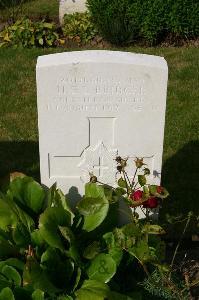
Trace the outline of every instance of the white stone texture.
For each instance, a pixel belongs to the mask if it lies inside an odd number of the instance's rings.
[[[115,158],[117,153],[123,157],[130,157],[129,164],[130,176],[132,176],[133,159],[137,157],[143,157],[151,171],[150,181],[156,184],[160,184],[164,131],[168,70],[166,61],[161,57],[124,52],[108,51],[78,51],[55,54],[39,57],[37,64],[37,89],[40,159],[41,182],[49,187],[55,182],[66,194],[71,187],[77,187],[80,194],[84,193],[84,185],[88,180],[90,171],[103,182],[115,185],[116,175],[116,167]]]
[[[72,14],[76,12],[83,12],[87,11],[86,2],[86,0],[60,0],[59,3],[59,16],[60,24],[63,24],[63,18],[65,14]]]

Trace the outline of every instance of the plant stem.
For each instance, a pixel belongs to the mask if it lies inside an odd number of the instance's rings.
[[[140,187],[136,189],[135,189],[138,184],[138,181],[134,186],[134,191],[141,189],[140,188]]]
[[[129,191],[129,189],[127,179],[125,175],[125,171],[122,171],[125,182],[128,196],[129,196],[131,191]]]
[[[114,190],[115,190],[115,188],[109,185],[104,183],[97,180],[97,183],[101,184],[110,188]]]
[[[132,180],[132,183],[131,186],[133,190],[134,182],[138,169],[138,166],[135,171],[134,176]]]
[[[140,262],[142,266],[144,271],[149,278],[150,276],[150,274],[146,266],[143,262],[140,261]]]
[[[149,210],[150,209],[146,208],[146,219],[149,220]]]
[[[130,186],[131,188],[131,184],[130,180],[126,171],[123,171],[125,175]]]
[[[140,207],[143,213],[146,217],[147,219],[147,215],[142,207]]]

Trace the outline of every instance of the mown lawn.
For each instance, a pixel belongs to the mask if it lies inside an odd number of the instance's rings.
[[[191,210],[195,213],[199,214],[199,105],[199,53],[198,49],[193,47],[185,48],[136,48],[132,47],[123,49],[123,51],[139,52],[163,56],[166,58],[169,66],[169,78],[166,119],[164,149],[163,164],[163,173],[162,182],[168,189],[171,195],[170,199],[164,207],[162,211],[162,216],[167,212],[176,214],[186,212]],[[52,49],[48,50],[38,49],[27,50],[23,49],[1,49],[0,52],[0,157],[0,176],[4,175],[6,172],[15,170],[24,172],[39,179],[39,171],[38,132],[37,125],[36,93],[35,70],[37,57],[44,54],[67,51],[63,49]]]

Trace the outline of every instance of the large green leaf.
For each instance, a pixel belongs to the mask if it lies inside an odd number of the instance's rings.
[[[15,300],[15,298],[13,294],[11,289],[8,287],[7,287],[3,289],[2,290],[0,294],[0,300]]]
[[[64,246],[61,239],[59,228],[59,226],[70,226],[71,224],[71,216],[69,212],[60,207],[50,207],[52,208],[47,208],[43,214],[41,216],[39,222],[39,226],[40,232],[44,240],[51,246],[55,248],[59,248],[61,250],[65,250]]]
[[[49,247],[43,254],[41,257],[41,266],[45,273],[52,283],[58,287],[63,288],[69,288],[71,284],[71,282],[70,281],[73,275],[74,271],[74,262],[69,259],[62,254],[63,255],[60,255],[60,251],[57,249]]]
[[[20,222],[24,224],[24,226],[26,226],[29,230],[30,232],[35,226],[35,224],[32,218],[32,217],[29,216],[26,212],[21,209],[16,205],[15,204],[15,209],[18,220],[18,222]]]
[[[6,279],[4,276],[0,275],[0,291],[5,288],[7,287],[11,287],[10,288],[14,285],[12,283],[7,280]]]
[[[98,186],[97,184],[93,183],[87,183],[85,187],[85,197],[87,198],[98,199],[97,202],[100,198],[101,203],[100,207],[98,204],[98,208],[97,212],[90,215],[86,215],[84,218],[84,222],[83,229],[89,232],[95,229],[96,228],[103,222],[107,215],[109,208],[109,203],[104,193],[104,190],[102,186]]]
[[[114,234],[111,232],[109,232],[104,235],[103,234],[103,238],[107,244],[108,252],[112,258],[113,258],[116,263],[117,267],[120,263],[123,255],[123,252],[121,248],[116,244]]]
[[[59,226],[59,229],[61,234],[65,240],[66,240],[71,244],[73,244],[75,241],[75,237],[72,231],[69,227],[63,226]]]
[[[24,263],[20,260],[16,258],[10,258],[4,261],[6,265],[11,266],[19,270],[19,271],[23,271],[24,267]]]
[[[43,207],[44,205],[45,192],[44,191],[40,184],[35,181],[34,181],[27,183],[24,188],[24,199],[27,204],[35,213],[39,213]]]
[[[97,213],[92,215],[86,216],[85,215],[83,229],[89,232],[93,230],[99,226],[104,220],[106,217],[108,212],[109,206],[108,200],[105,199],[103,200],[104,204],[100,211]]]
[[[31,209],[32,211],[36,213],[40,212],[44,205],[44,202],[45,194],[44,190],[39,183],[38,183],[31,178],[29,177],[16,177],[10,184],[10,188],[8,189],[12,192],[13,198],[15,198],[19,201],[24,205]]]
[[[71,225],[73,222],[73,220],[75,216],[72,211],[68,203],[68,201],[66,197],[60,189],[57,189],[56,184],[55,184],[49,189],[47,197],[48,207],[52,207],[51,206],[55,207],[59,207],[63,208],[70,213],[71,217]]]
[[[96,257],[100,252],[100,243],[96,241],[95,241],[88,246],[86,248],[84,251],[83,256],[87,259],[92,259]]]
[[[99,254],[93,259],[90,266],[87,271],[87,273],[90,279],[94,280],[98,280],[105,283],[109,282],[114,275],[115,275],[117,267],[115,262],[111,256],[112,255],[106,254]]]
[[[35,288],[33,289],[39,289],[43,291],[49,293],[47,294],[56,293],[60,291],[60,290],[53,285],[49,280],[46,275],[44,269],[43,271],[41,267],[39,264],[33,257],[29,256],[28,255],[26,265],[24,269],[23,276],[23,285],[26,286],[31,285]]]
[[[136,245],[129,249],[128,250],[129,253],[136,258],[142,263],[142,262],[144,263],[153,259],[155,254],[153,256],[147,241],[143,237],[143,239],[137,242]]]
[[[90,197],[88,198],[85,197],[78,203],[77,208],[82,215],[87,216],[92,215],[97,213],[103,208],[104,204],[103,198],[97,197],[99,198],[92,198]]]
[[[67,256],[71,258],[79,265],[80,259],[79,251],[77,245],[77,241],[71,229],[68,227],[59,226],[59,229],[62,236],[66,241],[65,246],[67,249],[66,254],[67,252]]]
[[[24,187],[27,183],[33,180],[29,177],[25,177],[21,178],[22,177],[18,177],[14,179],[10,184],[9,191],[12,193],[13,197],[19,200],[23,203],[24,198],[23,200]]]
[[[34,291],[32,295],[32,300],[44,300],[44,292],[38,289]]]
[[[16,286],[20,286],[21,284],[21,277],[17,270],[14,267],[6,265],[2,268],[1,273],[9,280],[7,281],[13,282]]]
[[[109,291],[109,287],[104,283],[99,281],[93,280],[85,280],[81,288],[75,293],[77,297],[76,299],[79,300],[102,300],[106,298],[107,298]]]
[[[103,198],[105,194],[104,192],[104,188],[101,186],[95,183],[87,183],[85,186],[85,197],[88,198]]]
[[[10,215],[12,216],[12,223],[9,225],[12,225],[12,227],[15,227],[17,222],[21,222],[22,223],[30,230],[34,227],[34,222],[32,218],[32,217],[23,209],[27,207],[22,204],[21,205],[23,208],[19,206],[20,204],[20,200],[19,202],[16,198],[14,198],[12,191],[8,190],[6,195],[3,200],[9,208]],[[16,202],[17,200],[17,204]]]
[[[45,240],[44,240],[40,230],[38,229],[34,230],[31,234],[31,241],[34,246],[38,246],[40,247],[45,244]]]
[[[29,245],[31,241],[31,239],[29,231],[26,226],[22,223],[17,223],[16,228],[14,228],[13,233],[13,239],[17,246],[25,247]]]
[[[4,230],[7,230],[7,227],[16,223],[16,218],[15,216],[10,209],[8,204],[6,203],[5,198],[2,194],[1,196],[0,201],[0,228]]]

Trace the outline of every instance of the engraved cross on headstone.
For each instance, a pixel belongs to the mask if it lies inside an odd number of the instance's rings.
[[[79,156],[61,155],[54,155],[49,158],[49,177],[52,178],[57,177],[71,179],[83,182],[83,183],[88,182],[89,178],[89,173],[92,173],[96,176],[102,181],[109,183],[113,183],[115,178],[114,174],[116,173],[115,164],[114,160],[117,154],[117,150],[114,147],[114,136],[115,124],[116,118],[110,117],[101,118],[99,117],[88,118],[89,144],[85,149],[81,149]]]
[[[95,173],[95,170],[99,171],[97,173],[97,177],[99,177],[103,176],[105,170],[108,170],[108,165],[104,164],[104,159],[103,157],[99,157],[99,160],[98,165],[94,165],[93,168]]]

